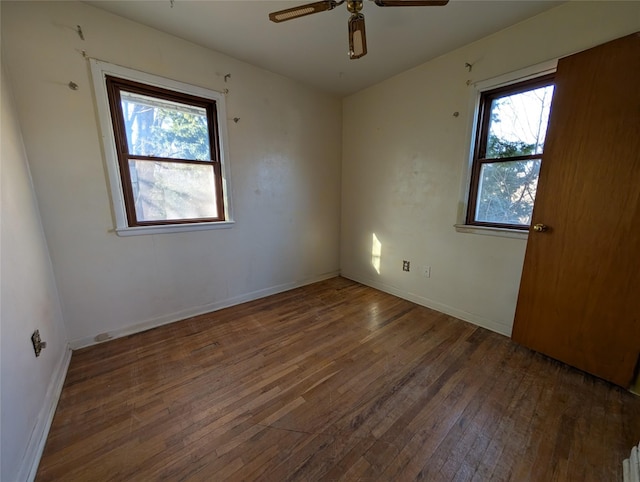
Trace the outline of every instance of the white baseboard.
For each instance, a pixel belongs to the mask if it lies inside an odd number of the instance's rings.
[[[340,272],[336,270],[306,279],[262,289],[205,305],[190,308],[133,324],[123,328],[70,341],[70,347],[74,350],[144,331],[191,317],[215,311],[289,290],[338,276]]]
[[[446,314],[471,323],[510,338],[512,327],[448,305],[436,301],[414,293],[403,291],[393,286],[382,283],[376,280],[343,271],[341,276],[377,289],[393,295]]]
[[[32,433],[20,467],[18,480],[31,482],[34,481],[41,458],[43,453],[47,438],[55,413],[64,383],[71,358],[72,351],[68,345],[63,355],[55,369],[47,390],[37,421]]]
[[[640,469],[639,446],[634,446],[631,451],[630,458],[623,461],[623,482],[640,482]]]

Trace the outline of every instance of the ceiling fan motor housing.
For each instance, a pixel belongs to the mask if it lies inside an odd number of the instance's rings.
[[[363,1],[361,0],[347,0],[347,8],[349,12],[354,14],[359,12],[362,10],[363,6]]]

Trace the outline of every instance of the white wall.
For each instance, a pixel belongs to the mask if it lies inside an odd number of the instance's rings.
[[[570,2],[429,62],[345,99],[343,109],[343,159],[341,265],[343,275],[410,299],[505,334],[511,333],[526,241],[456,232],[454,227],[460,211],[461,191],[469,156],[469,127],[473,113],[470,101],[472,88],[466,84],[484,80],[582,50],[640,29],[640,2]],[[372,237],[374,233],[381,244],[381,265],[379,275],[372,265]],[[411,260],[412,272],[402,272],[402,259]],[[432,267],[431,278],[422,277],[421,271],[424,264]],[[467,62],[474,65],[470,74],[464,66]]]
[[[42,448],[43,435],[48,429],[70,357],[54,277],[33,189],[21,134],[10,88],[3,65],[2,69],[0,106],[2,132],[0,154],[1,165],[0,304],[1,353],[0,357],[1,459],[0,480],[9,481],[26,480]],[[35,357],[30,338],[35,329],[39,329],[42,339],[48,343],[39,358]]]
[[[74,347],[92,342],[95,336],[104,332],[114,336],[155,324],[171,321],[336,274],[339,268],[341,145],[341,101],[295,82],[79,2],[2,2],[2,38],[26,145],[70,338]],[[227,116],[240,118],[239,123],[229,122],[229,143],[232,195],[236,225],[230,229],[121,238],[112,232],[113,222],[88,63],[81,55],[81,49],[94,58],[219,91],[228,88]],[[74,30],[81,24],[86,40],[82,41]],[[73,91],[66,86],[70,80],[79,84],[79,90]],[[223,75],[232,74],[226,84]]]

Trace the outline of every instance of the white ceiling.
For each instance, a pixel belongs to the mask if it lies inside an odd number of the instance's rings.
[[[368,52],[363,58],[351,61],[348,57],[347,11],[345,3],[335,9],[276,24],[268,20],[269,12],[302,4],[308,1],[256,0],[196,1],[182,0],[154,0],[88,0],[92,5],[277,73],[340,96],[348,95],[436,57],[554,7],[563,2],[547,0],[451,0],[448,5],[440,7],[378,7],[371,1],[366,1],[362,12],[365,16]]]

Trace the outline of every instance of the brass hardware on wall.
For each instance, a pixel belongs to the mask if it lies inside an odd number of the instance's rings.
[[[536,232],[544,232],[548,231],[548,226],[543,224],[536,224],[533,226],[533,230]]]
[[[39,330],[35,330],[31,337],[31,339],[34,349],[36,358],[37,357],[39,357],[42,349],[46,348],[47,344],[47,343],[42,341],[40,335]]]

